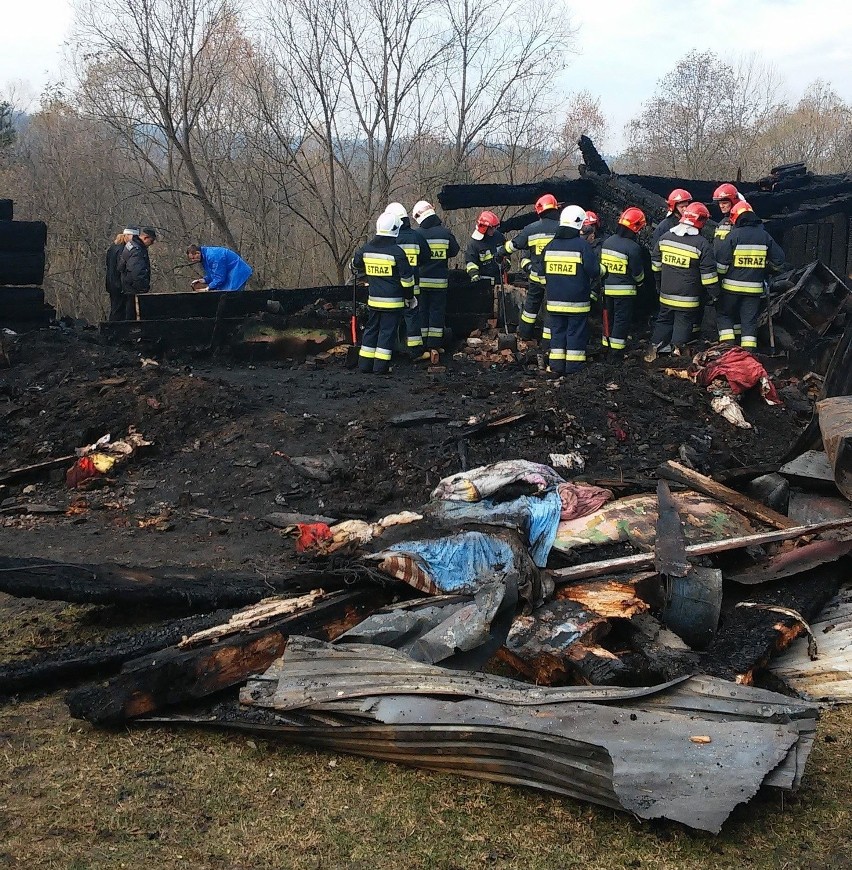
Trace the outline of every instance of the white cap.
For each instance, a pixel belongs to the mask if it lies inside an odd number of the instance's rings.
[[[412,210],[412,215],[419,225],[428,217],[435,215],[435,211],[432,205],[428,201],[422,200],[415,204]]]
[[[579,230],[581,229],[586,218],[586,211],[578,205],[570,205],[563,209],[560,215],[560,226],[573,228]]]
[[[136,236],[138,236],[140,232],[139,228],[131,228],[127,227],[122,230],[122,234]]]
[[[376,221],[376,229],[377,235],[397,238],[401,224],[400,218],[397,216],[388,212],[384,212]]]
[[[408,212],[402,204],[398,202],[390,202],[385,209],[385,213],[391,214],[401,219],[408,217]]]

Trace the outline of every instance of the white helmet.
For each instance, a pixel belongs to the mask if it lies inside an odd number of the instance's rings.
[[[398,202],[390,202],[385,209],[385,213],[391,214],[401,219],[408,217],[408,212],[402,204]]]
[[[435,211],[432,205],[428,201],[422,200],[415,204],[412,210],[412,215],[419,225],[428,217],[435,215]]]
[[[563,209],[560,215],[560,226],[573,228],[579,230],[581,229],[586,218],[586,211],[578,205],[570,205]]]
[[[397,238],[401,225],[401,219],[396,215],[385,211],[376,221],[376,235]]]

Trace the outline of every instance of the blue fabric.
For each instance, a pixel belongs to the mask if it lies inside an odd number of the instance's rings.
[[[561,500],[556,490],[550,490],[542,496],[523,496],[507,502],[496,502],[488,498],[476,503],[439,500],[432,503],[430,510],[436,517],[454,522],[476,522],[484,524],[517,527],[526,537],[532,559],[538,567],[545,567],[550,551],[556,540],[561,510]]]
[[[202,262],[205,272],[205,280],[209,290],[224,291],[241,291],[253,273],[253,269],[237,254],[229,249],[221,247],[201,247]]]
[[[514,564],[514,555],[510,546],[502,539],[477,532],[466,532],[451,537],[418,541],[401,542],[390,547],[386,552],[402,553],[413,557],[442,593],[474,593],[485,584],[493,581],[493,573],[509,568]]]

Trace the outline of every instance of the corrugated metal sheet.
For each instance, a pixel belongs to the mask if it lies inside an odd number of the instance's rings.
[[[817,621],[810,623],[817,646],[817,657],[813,661],[808,654],[808,640],[804,637],[794,641],[786,651],[771,663],[770,671],[803,697],[813,700],[846,703],[852,702],[852,585],[847,585],[825,608]]]
[[[812,706],[775,694],[704,677],[637,689],[589,687],[542,688],[483,674],[463,674],[414,662],[396,651],[373,646],[349,645],[342,647],[293,636],[284,657],[262,677],[251,681],[241,693],[241,703],[286,717],[280,725],[266,726],[286,739],[501,782],[525,785],[624,809],[646,819],[669,818],[698,829],[717,832],[735,806],[752,798],[764,783],[791,789],[797,784],[812,741],[817,712]],[[287,721],[295,712],[304,717],[300,728]]]

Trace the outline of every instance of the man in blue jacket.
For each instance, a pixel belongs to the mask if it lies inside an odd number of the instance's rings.
[[[196,290],[225,291],[242,291],[254,270],[236,253],[227,248],[191,245],[187,249],[187,257],[190,263],[200,263],[204,270],[204,278],[193,281],[191,286]]]

